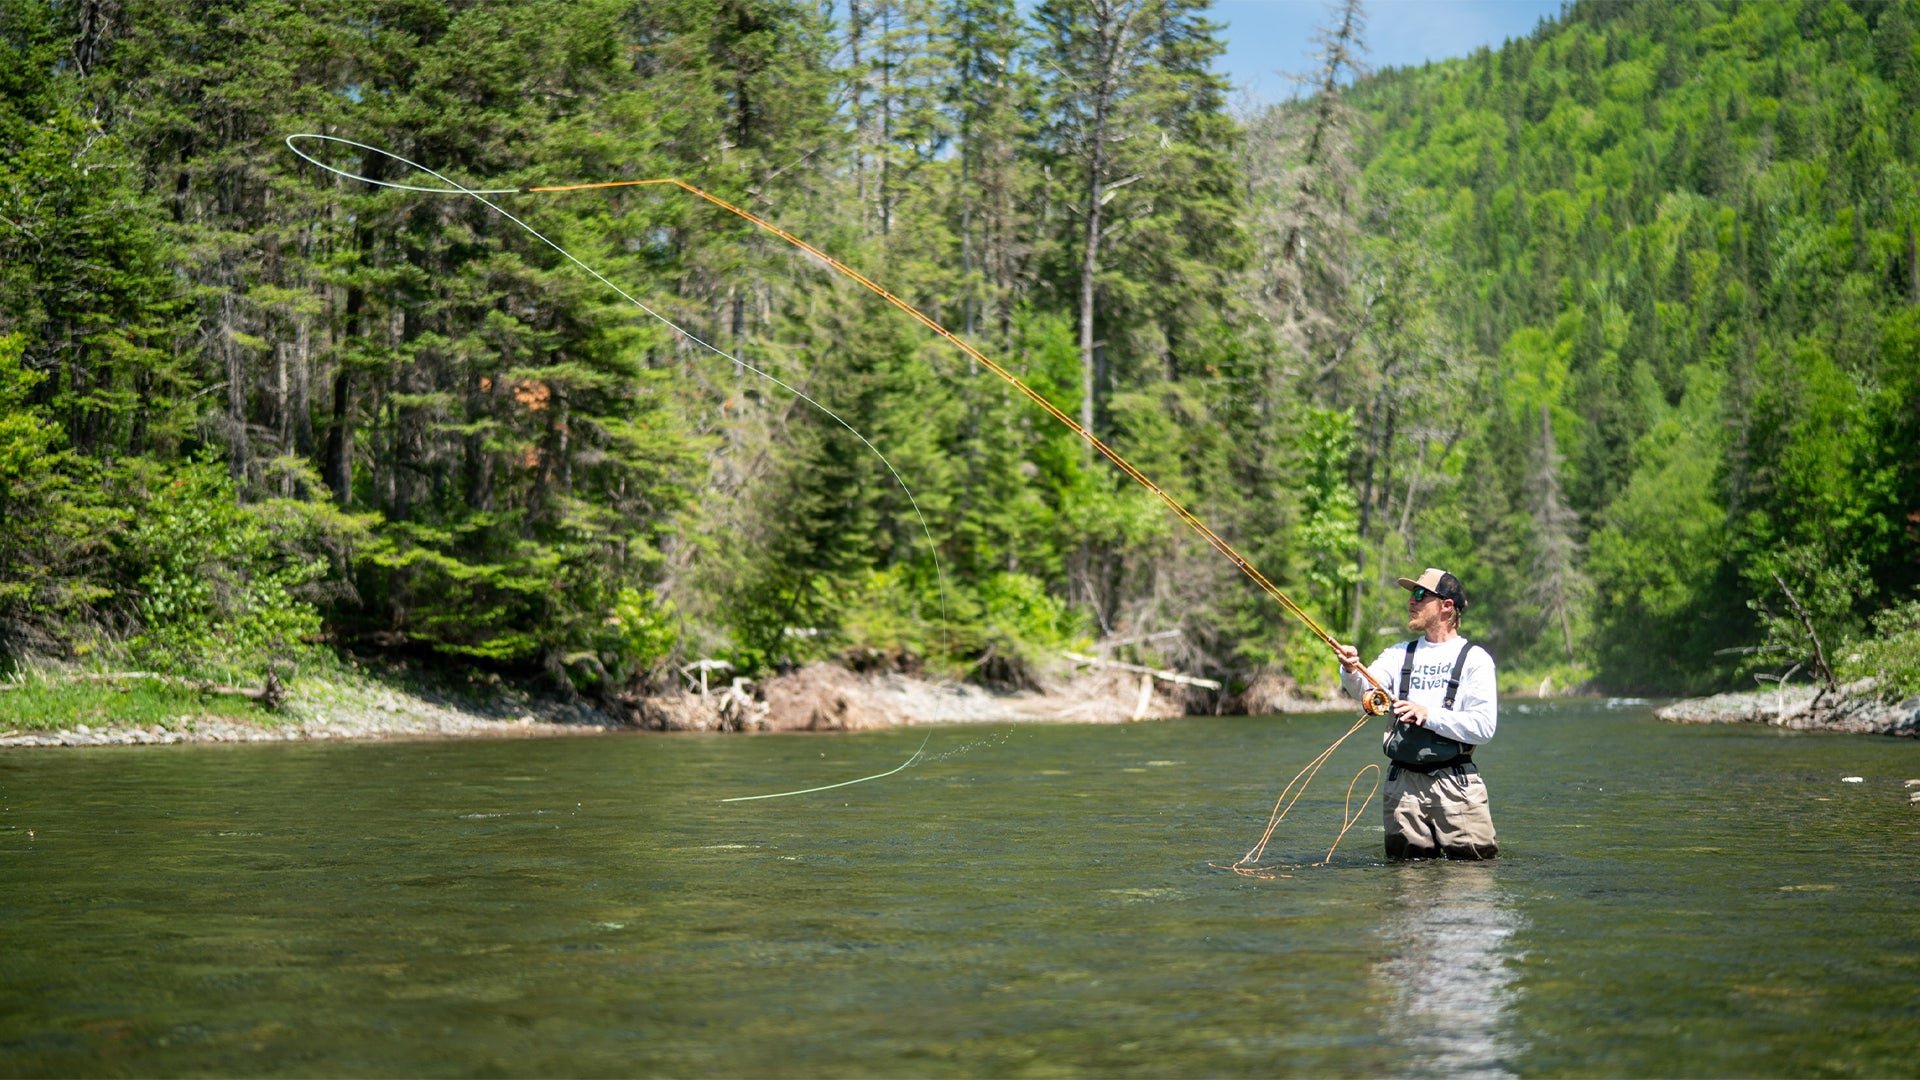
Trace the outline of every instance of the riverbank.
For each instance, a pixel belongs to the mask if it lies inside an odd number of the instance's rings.
[[[1221,698],[1176,673],[1109,669],[1084,670],[1048,679],[1040,689],[1008,691],[893,672],[861,674],[835,664],[820,663],[762,681],[738,680],[703,695],[694,693],[638,699],[626,704],[629,724],[653,730],[688,731],[842,731],[929,724],[1053,722],[1109,724],[1214,712],[1325,711],[1338,705],[1295,695],[1290,688],[1266,687],[1259,681],[1240,693]]]
[[[1659,719],[1677,723],[1753,723],[1793,729],[1920,738],[1920,696],[1892,702],[1880,696],[1875,679],[1864,679],[1840,688],[1839,693],[1822,695],[1815,686],[1805,686],[1722,694],[1704,698],[1683,700],[1656,710]]]
[[[360,672],[291,678],[278,708],[194,694],[190,689],[161,693],[142,685],[63,684],[47,680],[12,688],[6,703],[14,717],[12,725],[0,724],[0,747],[137,745],[187,743],[245,743],[326,740],[473,738],[514,738],[598,733],[621,726],[612,718],[586,704],[547,700],[505,689],[483,694],[459,693],[411,678],[387,680]],[[22,724],[20,714],[39,707],[45,712]]]
[[[1063,676],[1039,690],[1005,691],[896,673],[860,674],[836,665],[818,664],[764,680],[736,679],[701,692],[619,697],[611,701],[566,700],[505,687],[489,690],[440,687],[418,677],[386,678],[358,672],[289,679],[284,700],[277,709],[180,693],[159,702],[134,699],[150,688],[44,683],[32,689],[45,710],[30,723],[0,724],[0,747],[463,738],[514,738],[602,734],[620,731],[847,731],[930,724],[1063,722],[1120,723],[1215,711],[1216,705],[1189,687],[1130,672],[1107,670]],[[1257,701],[1227,700],[1228,711],[1296,711],[1334,706],[1298,696],[1269,700],[1270,694]],[[15,714],[32,711],[24,698],[9,700]]]

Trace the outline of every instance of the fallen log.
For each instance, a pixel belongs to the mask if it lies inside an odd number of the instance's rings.
[[[1146,675],[1168,682],[1214,690],[1219,690],[1223,686],[1220,682],[1169,671],[1095,657],[1068,651],[1064,656],[1079,665],[1107,669],[1119,670]]]

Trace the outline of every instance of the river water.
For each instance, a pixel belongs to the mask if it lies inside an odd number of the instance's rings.
[[[1187,719],[1135,725],[912,729],[848,736],[633,736],[513,741],[113,748],[0,752],[0,1073],[11,1075],[924,1075],[1195,1074],[1920,1075],[1920,819],[1902,784],[1920,776],[1920,742],[1660,723],[1641,704],[1510,705],[1498,738],[1481,751],[1503,850],[1495,864],[1382,864],[1377,811],[1370,807],[1329,865],[1262,882],[1217,871],[1256,841],[1279,785],[1345,727],[1345,717]],[[1297,865],[1325,856],[1349,778],[1377,754],[1377,737],[1351,739],[1276,837],[1269,854]],[[926,755],[896,776],[816,795],[733,804],[719,799],[841,781],[898,766],[926,739]]]

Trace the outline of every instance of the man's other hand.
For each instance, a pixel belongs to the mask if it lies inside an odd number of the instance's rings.
[[[1349,645],[1336,645],[1334,651],[1344,669],[1355,674],[1360,673],[1363,667],[1360,661],[1357,647]]]
[[[1409,701],[1400,700],[1393,703],[1393,710],[1397,719],[1403,722],[1418,726],[1423,726],[1428,714],[1427,708]]]

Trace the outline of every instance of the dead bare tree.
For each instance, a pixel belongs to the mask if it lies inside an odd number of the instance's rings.
[[[1246,147],[1250,203],[1255,209],[1259,251],[1260,297],[1285,340],[1318,368],[1338,365],[1352,345],[1365,312],[1356,313],[1350,295],[1350,262],[1357,229],[1353,209],[1356,187],[1352,144],[1363,119],[1344,101],[1345,84],[1366,74],[1365,13],[1360,0],[1342,0],[1329,22],[1315,33],[1317,70],[1297,78],[1305,96],[1270,108],[1249,119]]]
[[[1540,406],[1541,439],[1540,454],[1531,483],[1534,532],[1529,598],[1541,607],[1543,618],[1559,623],[1565,654],[1570,664],[1575,658],[1571,632],[1571,610],[1586,585],[1578,570],[1580,545],[1575,534],[1579,516],[1564,503],[1559,477],[1560,458],[1554,441],[1551,412],[1546,402]]]
[[[1794,592],[1777,571],[1770,571],[1771,575],[1804,631],[1806,641],[1812,652],[1811,659],[1816,673],[1821,678],[1823,686],[1821,697],[1838,691],[1838,683],[1836,675],[1827,659],[1825,649],[1811,617]]]

